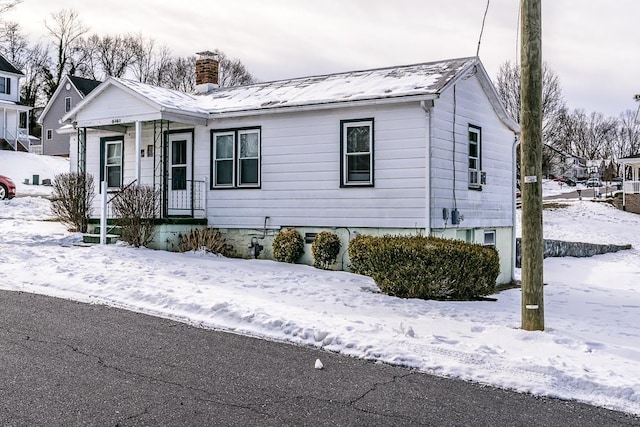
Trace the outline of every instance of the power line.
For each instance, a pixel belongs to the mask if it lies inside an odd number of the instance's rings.
[[[482,37],[484,29],[486,18],[488,11],[490,3],[490,0],[487,0],[487,3],[482,22],[481,31],[479,37],[479,39],[477,49],[476,56],[479,56],[479,53],[481,42]]]

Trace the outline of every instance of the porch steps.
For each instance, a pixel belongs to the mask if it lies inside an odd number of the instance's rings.
[[[107,227],[106,242],[107,244],[111,244],[115,243],[121,238],[122,228],[118,226],[113,226],[111,227]],[[85,233],[83,236],[83,243],[100,244],[100,227],[95,227],[92,233]]]

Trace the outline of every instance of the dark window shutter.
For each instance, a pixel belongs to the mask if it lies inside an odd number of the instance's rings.
[[[11,94],[11,80],[10,78],[6,78],[6,94]]]

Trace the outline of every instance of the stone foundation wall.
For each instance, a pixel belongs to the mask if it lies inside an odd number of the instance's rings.
[[[617,252],[621,250],[631,249],[631,245],[594,244],[590,243],[572,242],[544,239],[544,258],[551,257],[563,257],[567,256],[576,257],[586,257],[613,252]],[[516,267],[521,269],[521,238],[516,238]]]

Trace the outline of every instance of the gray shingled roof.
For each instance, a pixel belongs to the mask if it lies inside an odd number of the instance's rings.
[[[99,86],[101,82],[96,80],[79,77],[70,75],[69,78],[74,85],[83,97],[90,93],[94,89]]]
[[[2,71],[19,75],[24,75],[24,74],[9,62],[4,56],[0,55],[0,71]]]
[[[463,58],[410,65],[299,78],[235,87],[217,89],[206,95],[191,95],[178,91],[145,84],[136,81],[118,78],[111,78],[115,81],[162,107],[173,110],[179,110],[202,114],[231,113],[235,112],[347,102],[400,98],[414,96],[435,96],[456,76],[464,70],[470,68],[478,62],[476,57]]]

